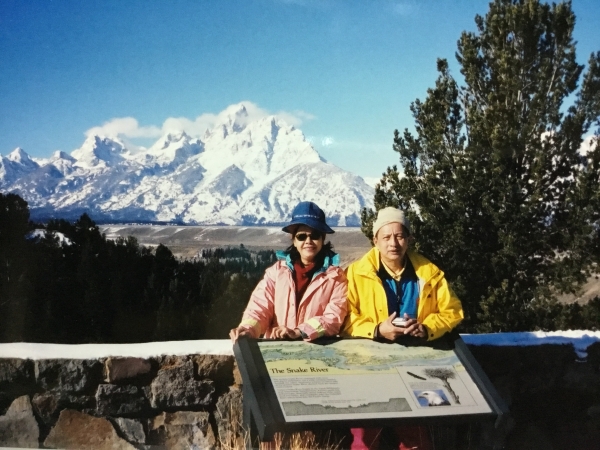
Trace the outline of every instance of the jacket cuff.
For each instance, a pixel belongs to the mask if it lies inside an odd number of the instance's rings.
[[[426,319],[422,324],[424,327],[426,331],[426,340],[429,341],[437,339],[443,335],[444,333],[445,335],[445,329],[440,332],[439,328],[436,332],[430,325],[424,323],[428,321]]]
[[[300,335],[300,337],[304,340],[308,340],[308,336],[304,331],[297,327],[296,329],[299,331]]]
[[[373,338],[374,340],[378,340],[380,339],[379,332],[379,324],[376,324],[373,333]]]
[[[250,331],[252,335],[252,337],[255,337],[260,336],[260,325],[257,320],[250,318],[244,318],[240,323],[238,327],[240,327],[246,329]]]
[[[324,335],[325,334],[325,330],[319,320],[315,318],[313,318],[298,326],[298,329],[307,336],[305,339],[303,335],[303,340],[313,340]]]

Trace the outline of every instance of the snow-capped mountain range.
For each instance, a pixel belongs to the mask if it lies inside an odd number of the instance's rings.
[[[117,138],[95,135],[89,136],[80,148],[69,154],[57,151],[48,160],[35,160],[19,147],[7,156],[0,156],[0,191],[17,193],[29,203],[32,217],[40,219],[55,217],[74,219],[85,211],[96,221],[159,222],[194,224],[279,224],[289,220],[294,206],[302,200],[315,201],[325,212],[331,226],[360,226],[360,212],[363,207],[372,207],[374,190],[361,178],[326,162],[306,139],[302,132],[273,115],[250,122],[245,106],[239,104],[229,109],[220,121],[201,138],[194,138],[183,132],[167,133],[148,149],[132,150]]]

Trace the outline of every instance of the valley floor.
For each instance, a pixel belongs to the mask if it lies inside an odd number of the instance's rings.
[[[281,231],[281,227],[269,226],[189,226],[143,225],[129,224],[125,225],[100,225],[101,232],[106,234],[107,238],[114,239],[121,237],[134,236],[142,246],[156,246],[162,244],[168,247],[175,256],[182,258],[194,258],[204,249],[222,247],[236,247],[242,245],[252,250],[282,250],[290,245],[289,235]],[[342,267],[346,267],[358,259],[371,248],[371,244],[358,227],[335,227],[333,235],[327,236],[334,246],[334,250],[340,254]],[[586,303],[591,299],[600,295],[600,274],[593,274],[584,285],[578,295],[569,294],[560,296],[559,301],[566,303]]]

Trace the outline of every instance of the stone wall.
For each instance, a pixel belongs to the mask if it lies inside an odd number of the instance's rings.
[[[6,359],[0,360],[0,445],[36,448],[104,448],[108,449],[181,448],[205,449],[218,447],[220,442],[229,439],[231,429],[241,422],[241,386],[233,356],[191,355],[150,358],[107,358],[92,360],[77,360],[55,359],[48,360]]]
[[[493,448],[539,450],[565,449],[600,450],[600,343],[595,343],[587,347],[586,355],[578,357],[572,345],[501,346],[469,346],[471,351],[509,407],[511,418],[501,430],[494,430],[495,439],[487,443]]]
[[[232,355],[189,355],[145,358],[113,357],[84,360],[50,359],[0,359],[0,446],[55,448],[157,449],[162,448],[242,448],[241,423],[241,382]],[[444,440],[438,440],[435,448],[534,449],[600,449],[600,342],[588,347],[586,359],[578,358],[571,345],[543,345],[528,347],[469,345],[470,349],[510,408],[512,416],[497,429],[491,424],[451,427]]]

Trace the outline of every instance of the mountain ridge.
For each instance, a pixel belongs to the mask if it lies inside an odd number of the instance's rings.
[[[19,147],[5,157],[0,155],[0,189],[18,194],[28,201],[33,219],[57,217],[72,219],[84,212],[101,222],[120,221],[155,223],[246,225],[280,224],[290,219],[292,209],[299,201],[308,200],[315,202],[322,208],[333,226],[359,226],[361,208],[372,207],[374,190],[361,177],[342,170],[322,158],[299,129],[274,116],[251,120],[243,104],[231,106],[219,115],[219,121],[200,138],[190,136],[184,131],[168,131],[146,150],[129,147],[120,138],[98,135],[89,135],[82,145],[69,155],[57,151],[48,160],[35,160]]]

